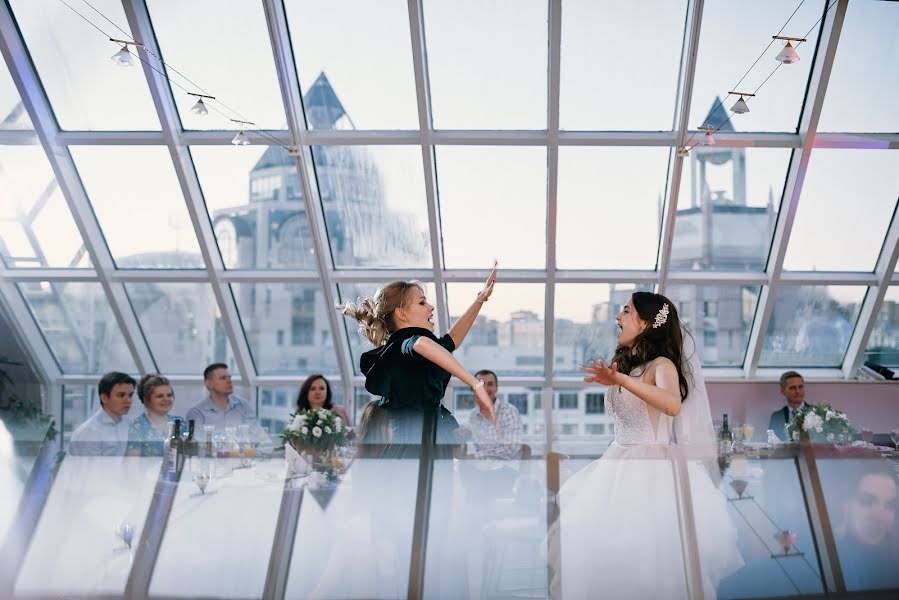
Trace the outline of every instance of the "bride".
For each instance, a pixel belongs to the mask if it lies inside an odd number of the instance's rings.
[[[559,492],[559,519],[554,546],[553,598],[685,598],[699,595],[699,590],[688,591],[685,536],[676,487],[675,453],[714,457],[715,437],[705,387],[691,337],[683,335],[675,305],[659,293],[635,292],[615,318],[619,328],[618,348],[609,366],[602,359],[583,368],[586,381],[609,386],[605,405],[615,420],[615,439],[603,456],[571,477]],[[703,597],[714,598],[718,582],[744,564],[736,548],[736,530],[728,516],[725,496],[716,489],[710,474],[700,461],[688,460],[686,471],[693,510]]]

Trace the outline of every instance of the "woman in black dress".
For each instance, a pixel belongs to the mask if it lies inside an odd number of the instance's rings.
[[[444,336],[437,338],[434,333],[434,307],[427,301],[423,285],[417,281],[394,281],[379,288],[372,297],[359,299],[357,303],[347,302],[337,309],[358,321],[360,333],[376,347],[363,354],[360,363],[362,373],[366,376],[366,390],[381,397],[380,404],[388,411],[392,432],[391,447],[387,453],[392,456],[403,456],[407,446],[432,445],[450,447],[459,443],[456,434],[458,425],[454,417],[440,404],[451,376],[456,376],[471,388],[483,415],[495,422],[494,407],[484,388],[484,383],[470,374],[452,354],[462,342],[475,320],[483,303],[489,299],[495,284],[496,270],[495,266],[472,304]]]

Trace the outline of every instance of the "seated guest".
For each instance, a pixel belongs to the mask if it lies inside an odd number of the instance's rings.
[[[336,415],[340,417],[344,425],[348,426],[352,426],[346,412],[342,406],[334,405],[332,399],[332,392],[330,384],[324,376],[319,374],[311,375],[302,383],[297,400],[296,405],[297,410],[306,409],[313,409],[317,410],[326,409],[333,411]]]
[[[473,409],[468,419],[468,430],[470,434],[470,454],[477,458],[485,458],[505,460],[521,458],[521,445],[520,441],[521,421],[518,409],[504,400],[497,398],[498,382],[496,374],[492,371],[486,369],[477,372],[474,377],[484,382],[486,391],[494,406],[496,417],[496,426],[480,412],[478,408]]]
[[[195,431],[202,431],[205,425],[214,425],[218,431],[223,431],[225,427],[249,424],[251,430],[261,431],[256,421],[255,408],[251,403],[233,394],[233,383],[227,365],[220,363],[213,363],[204,369],[204,383],[209,393],[206,397],[189,409],[186,415],[186,419],[195,421]]]
[[[835,525],[835,539],[846,586],[849,591],[882,588],[899,588],[899,559],[897,555],[897,480],[888,463],[872,460],[870,464],[860,469],[856,463],[850,466],[851,470],[847,479],[849,488],[842,510],[832,517]]]
[[[129,431],[130,421],[127,415],[130,409],[136,381],[128,375],[120,372],[111,372],[104,375],[98,383],[98,393],[101,406],[99,410],[76,429],[71,436],[68,450],[70,454],[112,456],[120,456],[125,454]]]
[[[137,386],[137,393],[140,400],[145,407],[145,411],[130,424],[127,454],[135,455],[162,456],[163,443],[169,434],[169,424],[177,420],[182,420],[182,431],[186,431],[187,423],[183,418],[169,414],[174,402],[174,392],[168,379],[158,374],[147,374],[141,378]]]
[[[805,390],[803,377],[797,371],[787,371],[780,376],[780,392],[786,400],[787,405],[771,414],[768,429],[773,430],[776,435],[783,440],[787,439],[786,426],[790,419],[805,406]]]

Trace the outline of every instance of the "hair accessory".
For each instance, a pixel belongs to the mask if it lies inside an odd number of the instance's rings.
[[[665,324],[667,321],[669,313],[669,305],[665,302],[662,307],[657,314],[654,321],[652,327],[657,328]]]

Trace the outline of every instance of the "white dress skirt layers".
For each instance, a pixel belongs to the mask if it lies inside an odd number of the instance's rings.
[[[652,422],[646,403],[625,389],[613,386],[607,395],[606,406],[615,419],[616,438],[604,455],[571,477],[559,492],[559,555],[552,557],[556,567],[552,588],[553,596],[567,599],[608,598],[622,599],[687,598],[686,576],[672,453],[672,418],[658,413],[656,423]],[[726,497],[717,488],[701,464],[694,461],[687,466],[699,549],[703,591],[706,599],[715,598],[715,588],[721,579],[741,567],[743,562],[737,550],[737,531],[727,512]]]

